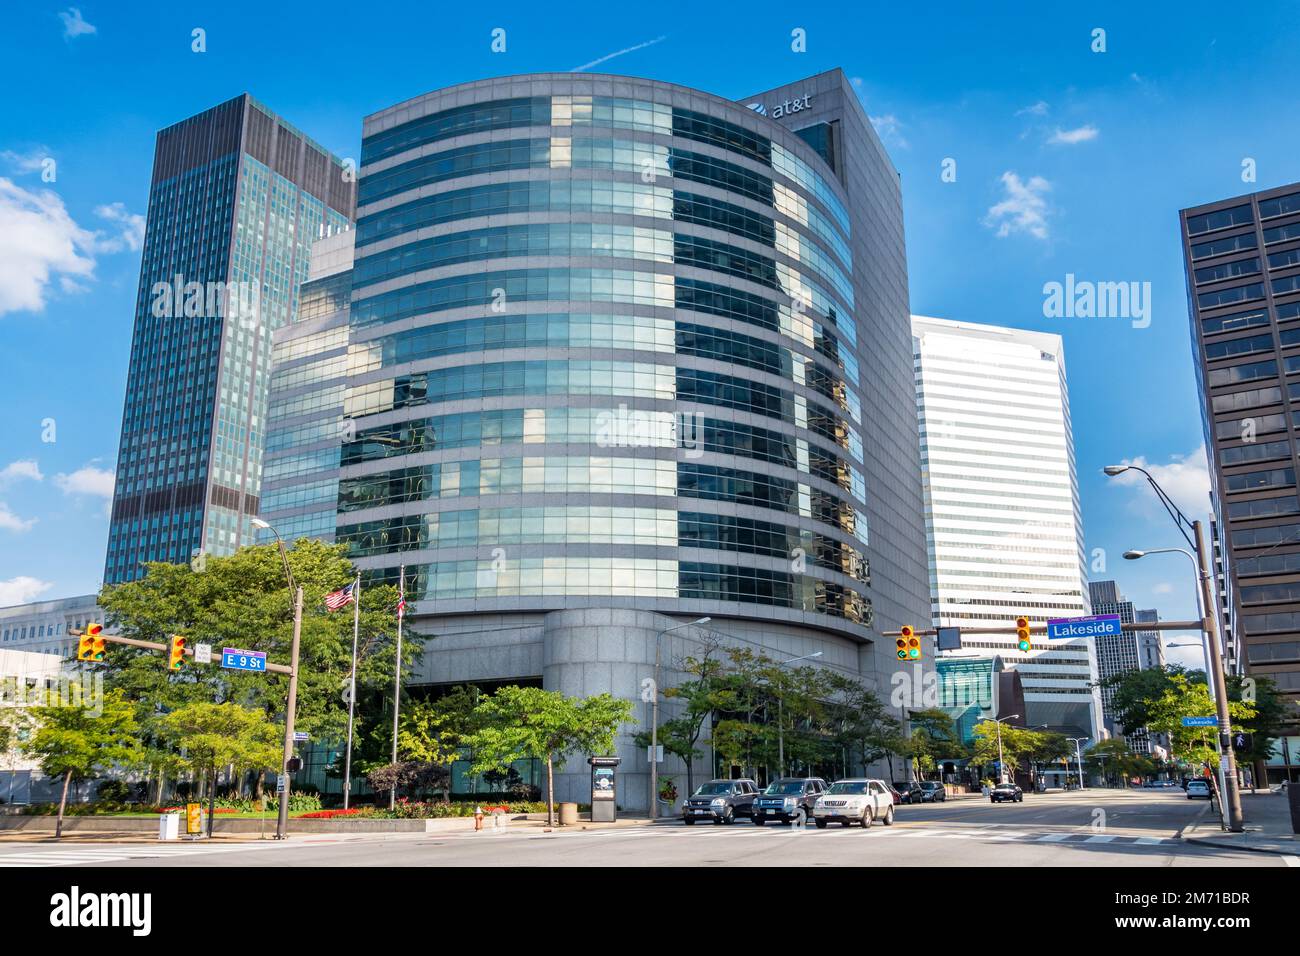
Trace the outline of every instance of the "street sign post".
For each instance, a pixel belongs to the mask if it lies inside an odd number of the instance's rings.
[[[1218,721],[1216,717],[1212,716],[1184,716],[1181,722],[1184,727],[1213,727],[1217,726]]]
[[[194,662],[200,664],[211,664],[212,648],[210,644],[196,644],[193,649],[194,653]]]
[[[1050,619],[1047,623],[1047,640],[1062,640],[1103,636],[1119,636],[1122,632],[1122,622],[1119,614],[1105,614],[1091,616],[1059,619]]]
[[[266,652],[257,652],[243,649],[231,648],[223,648],[222,655],[222,668],[261,672],[266,672]]]

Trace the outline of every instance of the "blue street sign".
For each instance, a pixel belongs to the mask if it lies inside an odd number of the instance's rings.
[[[229,669],[262,672],[266,672],[266,652],[257,652],[248,650],[232,648],[223,648],[221,667]]]
[[[309,734],[305,732],[295,731],[293,735],[295,742],[306,742],[310,740]]]
[[[1047,622],[1047,640],[1060,640],[1102,636],[1117,636],[1122,633],[1121,620],[1117,613],[1062,619],[1052,619]]]
[[[1186,727],[1215,727],[1218,723],[1217,717],[1211,716],[1199,717],[1201,716],[1186,716],[1182,718],[1182,725]]]

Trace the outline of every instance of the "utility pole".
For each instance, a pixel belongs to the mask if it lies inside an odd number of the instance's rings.
[[[291,780],[288,767],[293,756],[294,744],[294,727],[299,667],[299,655],[303,605],[303,588],[297,585],[295,596],[292,645],[282,764],[282,778],[285,786],[280,794],[277,823],[276,840],[284,840],[287,836],[287,828],[289,801],[291,793]]]
[[[1214,683],[1221,755],[1220,766],[1226,786],[1224,796],[1227,806],[1229,832],[1244,832],[1244,822],[1237,776],[1235,754],[1231,745],[1231,722],[1218,631],[1217,603],[1214,598],[1212,582],[1202,522],[1196,519],[1193,526],[1202,590],[1202,606],[1205,616],[1203,626],[1209,646],[1212,677]]]

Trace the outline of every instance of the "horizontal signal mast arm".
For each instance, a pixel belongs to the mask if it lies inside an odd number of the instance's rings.
[[[1162,621],[1146,623],[1121,623],[1121,631],[1198,630],[1203,628],[1204,621]],[[963,634],[1015,634],[1017,630],[1013,625],[997,627],[968,627],[952,625]],[[934,629],[918,629],[913,632],[919,636],[937,636],[938,631]],[[1031,633],[1042,634],[1047,632],[1046,625],[1031,625],[1029,629]],[[883,637],[901,637],[901,631],[881,631]]]
[[[150,650],[166,652],[170,650],[169,645],[158,643],[101,634],[100,639],[106,642]],[[265,671],[277,673],[292,674],[291,667],[267,662]],[[85,632],[71,629],[67,632],[70,636],[81,637]],[[186,648],[183,653],[188,657],[194,657],[194,651],[190,648]]]

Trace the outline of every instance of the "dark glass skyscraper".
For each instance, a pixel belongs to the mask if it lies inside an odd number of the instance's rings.
[[[1238,643],[1227,655],[1243,663],[1246,673],[1271,677],[1292,702],[1300,702],[1300,500],[1297,496],[1297,427],[1300,423],[1300,183],[1186,209],[1181,214],[1193,343],[1218,528],[1227,542],[1220,557],[1227,569],[1230,631]],[[1279,765],[1268,770],[1276,780],[1288,772]]]
[[[335,158],[245,94],[158,132],[105,568],[105,584],[142,577],[142,561],[187,561],[195,553],[227,554],[255,539],[248,521],[258,513],[272,331],[291,320],[296,311],[299,285],[307,276],[310,245],[319,235],[345,227],[355,214],[355,181]]]

